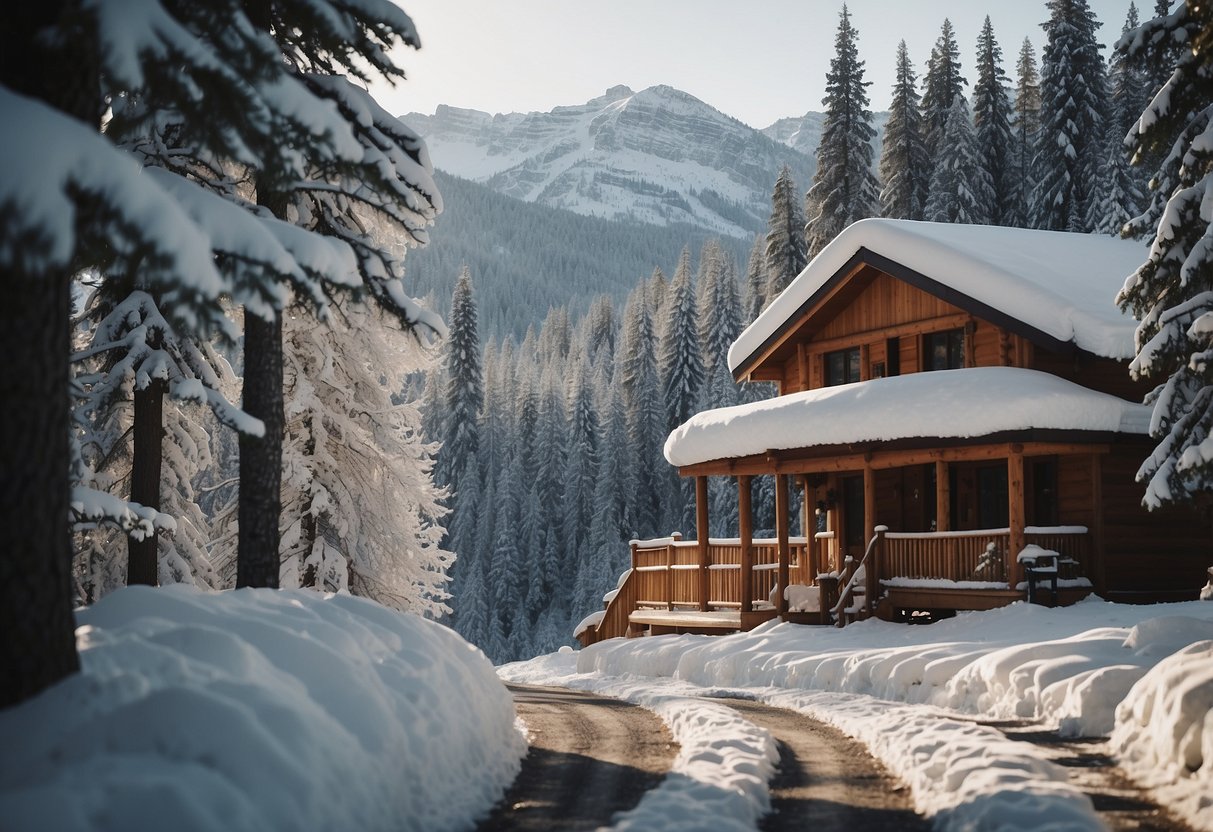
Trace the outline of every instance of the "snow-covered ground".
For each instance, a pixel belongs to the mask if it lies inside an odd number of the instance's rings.
[[[861,739],[912,789],[917,807],[940,829],[1103,829],[1089,799],[1068,783],[1065,771],[1028,744],[1013,741],[980,720],[1032,719],[1069,736],[1110,736],[1110,748],[1130,774],[1200,830],[1213,830],[1213,602],[1128,607],[1091,599],[1073,607],[1053,610],[1021,603],[990,612],[965,614],[928,626],[906,626],[871,620],[841,630],[772,623],[748,633],[722,637],[671,636],[603,642],[576,653],[556,654],[497,669],[506,680],[593,690],[645,704],[665,700],[667,722],[695,723],[700,712],[695,695],[728,691],[807,713]],[[750,742],[748,755],[733,760],[717,754],[715,774],[700,770],[696,776],[711,781],[741,764],[754,771],[761,744]],[[731,722],[714,703],[710,715],[737,737],[745,735],[745,721],[736,715]],[[747,782],[739,797],[760,808],[768,798]]]
[[[211,594],[176,585],[159,589],[132,587],[115,592],[92,607],[77,611],[77,640],[84,670],[32,700],[0,713],[0,827],[6,830],[395,830],[466,830],[492,807],[516,775],[527,746],[517,727],[511,698],[483,654],[443,626],[354,597],[303,591],[247,590]]]

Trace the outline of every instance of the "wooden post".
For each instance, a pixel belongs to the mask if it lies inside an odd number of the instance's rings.
[[[1090,458],[1090,489],[1092,504],[1091,524],[1089,528],[1090,539],[1089,546],[1089,562],[1085,566],[1092,574],[1086,576],[1093,580],[1096,594],[1103,596],[1106,589],[1106,555],[1105,551],[1102,458],[1100,454],[1092,454]]]
[[[946,461],[937,460],[935,465],[936,517],[936,531],[950,531],[950,514],[951,502],[949,465]]]
[[[778,555],[777,590],[776,610],[781,616],[787,613],[786,588],[789,582],[789,563],[790,559],[788,485],[786,475],[777,472],[775,476],[776,524]]]
[[[709,524],[708,501],[708,482],[706,476],[697,476],[695,480],[696,490],[696,512],[697,538],[699,550],[699,606],[701,611],[708,611],[709,577]]]
[[[810,485],[808,474],[802,477],[803,487],[803,532],[806,538],[805,553],[807,570],[805,574],[806,583],[811,585],[816,582],[819,561],[818,544],[815,537],[816,531],[816,492]]]
[[[876,524],[876,492],[875,473],[870,464],[865,463],[863,474],[864,527],[865,533],[870,533]],[[866,549],[868,541],[866,538],[860,541],[860,546]]]
[[[1008,455],[1008,486],[1010,539],[1006,559],[1008,581],[1011,589],[1015,588],[1022,578],[1022,570],[1018,560],[1018,555],[1025,545],[1025,512],[1024,465],[1022,447],[1012,446]]]
[[[667,548],[667,608],[672,611],[673,609],[674,587],[674,571],[673,566],[676,560],[677,547],[670,544]],[[682,533],[675,531],[671,536],[675,544],[682,540]]]
[[[737,478],[738,486],[739,535],[740,541],[740,593],[740,609],[743,614],[753,611],[753,529],[751,476],[742,475]]]
[[[876,542],[871,553],[871,558],[866,568],[866,598],[868,609],[874,612],[878,598],[881,574],[883,567],[884,544],[887,527],[882,525],[874,526],[873,532],[876,538]]]
[[[637,542],[634,540],[630,543],[631,561],[631,566],[634,571],[637,568],[638,564],[637,552],[638,548]]]

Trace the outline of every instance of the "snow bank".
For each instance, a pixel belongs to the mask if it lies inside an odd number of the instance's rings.
[[[669,728],[680,749],[668,775],[657,788],[648,791],[636,807],[615,817],[613,829],[652,832],[692,832],[709,829],[725,832],[749,832],[770,808],[768,784],[779,758],[778,747],[769,732],[750,723],[728,706],[693,698],[700,691],[666,681],[583,676],[577,673],[577,653],[566,649],[561,652],[499,667],[498,674],[507,681],[524,684],[556,685],[608,695],[653,710]]]
[[[1209,802],[1213,740],[1213,604],[1201,602],[1148,606],[1117,605],[1093,598],[1069,608],[1049,609],[1020,603],[985,613],[967,613],[927,626],[908,626],[870,620],[839,629],[769,623],[750,632],[726,636],[673,636],[608,640],[580,651],[566,684],[589,685],[591,680],[622,677],[694,685],[701,689],[746,689],[770,703],[803,710],[865,740],[879,757],[914,788],[917,804],[942,827],[994,828],[996,818],[1010,818],[1002,828],[1037,829],[1056,821],[1081,826],[1092,823],[1089,803],[1058,780],[1056,770],[1024,744],[1000,745],[1002,734],[955,714],[971,714],[987,720],[1032,718],[1069,736],[1112,736],[1129,769],[1148,785],[1164,787],[1165,800],[1191,822],[1213,832]],[[959,791],[947,783],[964,781]]]
[[[1158,789],[1170,805],[1179,809],[1198,829],[1213,830],[1213,640],[1191,644],[1160,661],[1132,688],[1117,709],[1111,744],[1125,768],[1140,782]]]
[[[0,816],[8,830],[121,830],[171,828],[181,830],[466,830],[493,805],[517,773],[526,744],[515,728],[512,701],[484,655],[443,626],[346,595],[325,596],[311,591],[242,590],[216,594],[177,586],[155,589],[132,586],[76,613],[83,670],[35,699],[0,715]]]
[[[665,458],[673,465],[682,466],[715,459],[740,457],[774,450],[927,437],[969,438],[1030,428],[1148,434],[1151,408],[1086,388],[1044,372],[1012,367],[981,367],[906,375],[804,391],[757,402],[699,412],[672,432],[664,445]]]

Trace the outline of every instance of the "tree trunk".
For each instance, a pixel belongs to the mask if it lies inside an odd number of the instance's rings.
[[[54,272],[34,272],[17,266],[0,271],[6,301],[0,306],[0,393],[4,406],[0,408],[0,528],[5,529],[5,548],[0,564],[0,709],[22,702],[79,669],[72,612],[71,547],[67,522],[70,502],[69,469],[70,402],[68,397],[70,333],[70,266]],[[49,0],[36,4],[7,4],[0,18],[0,84],[44,102],[91,125],[98,125],[100,104],[96,55],[90,44],[65,44],[45,37],[45,30],[72,11],[72,2]]]
[[[156,510],[161,506],[161,478],[163,451],[163,401],[166,385],[162,379],[154,379],[145,390],[135,390],[133,410],[133,455],[130,496],[131,501]],[[133,536],[128,537],[128,585],[140,584],[154,586],[158,585],[158,552],[157,535],[153,533],[139,541]]]
[[[278,587],[280,571],[280,535],[282,452],[284,433],[283,346],[281,311],[270,321],[265,321],[245,310],[243,409],[263,422],[265,429],[263,438],[240,435],[240,478],[238,512],[237,587]],[[257,202],[281,219],[285,218],[287,201],[284,194],[275,188],[269,172],[262,171],[257,182]],[[268,32],[272,29],[272,0],[245,0],[245,11],[253,26]]]
[[[279,562],[282,456],[284,425],[283,400],[282,324],[280,314],[269,322],[245,312],[243,410],[264,422],[265,430],[263,438],[240,435],[240,478],[238,512],[237,587],[278,587]]]

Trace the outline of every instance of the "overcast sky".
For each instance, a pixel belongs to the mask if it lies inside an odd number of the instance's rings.
[[[583,103],[619,83],[637,90],[660,83],[674,86],[755,127],[765,127],[777,119],[820,109],[842,3],[833,0],[751,0],[745,3],[722,0],[398,0],[416,23],[424,48],[398,55],[409,79],[395,88],[373,87],[376,97],[397,115],[412,111],[431,113],[439,103],[497,112],[547,111],[558,105]],[[945,16],[953,23],[961,51],[962,74],[973,83],[976,40],[987,12],[1004,55],[1004,69],[1014,82],[1016,59],[1024,37],[1031,37],[1039,61],[1046,15],[1044,0],[850,0],[848,6],[858,33],[873,110],[888,109],[897,41],[904,38],[920,78]],[[1089,0],[1101,23],[1100,40],[1110,46],[1120,34],[1130,0]],[[1143,13],[1153,9],[1153,0],[1137,3]]]

